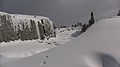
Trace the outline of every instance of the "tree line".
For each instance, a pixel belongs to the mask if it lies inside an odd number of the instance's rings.
[[[4,16],[0,16],[0,42],[8,42],[12,41],[19,40],[19,39],[23,41],[26,40],[40,39],[43,40],[47,37],[52,37],[56,35],[54,29],[55,28],[50,28],[54,26],[51,26],[50,22],[48,20],[42,19],[39,21],[37,21],[37,23],[33,20],[28,21],[31,23],[29,25],[28,22],[24,22],[24,21],[20,23],[16,24],[18,25],[13,24],[13,22],[11,18],[11,16],[7,15],[2,15]]]
[[[92,11],[91,14],[91,16],[88,22],[88,24],[85,24],[79,23],[81,27],[82,25],[81,31],[82,33],[86,31],[88,27],[89,27],[95,23],[94,15]],[[120,16],[120,8],[117,14],[117,16]],[[75,27],[79,24],[74,24],[76,25],[71,25]]]
[[[93,25],[95,23],[94,16],[93,12],[91,12],[91,16],[88,22],[88,24],[83,24],[80,22],[78,22],[73,25],[70,26],[72,27],[77,27],[81,26],[81,33],[85,32],[89,26]],[[66,28],[68,26],[62,26],[59,28]]]

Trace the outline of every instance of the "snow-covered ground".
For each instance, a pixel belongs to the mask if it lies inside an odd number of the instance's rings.
[[[111,17],[113,18],[108,18],[95,23],[95,24],[84,33],[80,36],[67,43],[62,46],[51,49],[40,53],[35,55],[20,59],[14,60],[10,60],[12,61],[4,63],[0,64],[1,66],[2,67],[120,67],[120,33],[120,17]]]
[[[15,42],[12,41],[8,43],[2,42],[4,43],[0,43],[0,59],[1,59],[0,63],[4,63],[12,60],[28,57],[34,55],[47,50],[52,48],[55,47],[59,46],[69,41],[74,38],[76,38],[71,36],[71,35],[75,33],[76,33],[76,31],[81,31],[77,29],[68,31],[68,30],[65,29],[67,28],[63,28],[59,30],[58,29],[55,31],[60,33],[57,33],[56,38],[55,37],[48,39],[50,40],[45,39],[44,41],[40,40],[34,40],[30,41],[32,40],[20,41],[22,40],[14,41]],[[79,32],[77,32],[78,34],[76,35],[80,35]],[[60,32],[61,31],[63,32]]]

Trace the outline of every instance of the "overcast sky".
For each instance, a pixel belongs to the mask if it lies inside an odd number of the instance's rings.
[[[120,4],[120,0],[0,0],[0,11],[4,11],[9,13],[26,14],[39,15],[49,17],[57,26],[62,25],[67,25],[74,24],[78,21],[81,21],[83,23],[88,23],[89,18],[90,16],[90,12],[93,11],[95,16],[95,19],[98,20],[102,19],[103,18],[108,17],[115,16],[119,9]]]

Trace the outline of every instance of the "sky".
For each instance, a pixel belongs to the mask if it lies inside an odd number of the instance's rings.
[[[22,14],[37,15],[49,17],[54,23],[54,24],[58,26],[65,25],[69,25],[74,24],[79,21],[80,23],[81,21],[84,25],[84,23],[88,23],[88,19],[89,21],[91,11],[95,12],[94,13],[95,20],[97,21],[101,19],[109,17],[114,16],[116,15],[119,9],[120,4],[120,0],[0,0],[0,11],[2,11],[14,14]]]

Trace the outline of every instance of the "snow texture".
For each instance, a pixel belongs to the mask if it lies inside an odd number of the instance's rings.
[[[14,60],[22,59],[28,57],[32,56],[47,50],[52,48],[60,46],[69,41],[72,39],[76,38],[75,37],[71,37],[72,35],[73,34],[77,32],[75,31],[81,31],[77,28],[73,30],[69,30],[69,32],[67,28],[59,28],[61,29],[56,29],[56,37],[51,37],[48,41],[47,38],[43,40],[38,40],[40,39],[34,40],[30,40],[20,41],[22,40],[11,41],[7,43],[3,42],[0,44],[0,60],[1,58],[0,64],[1,64],[13,61]]]
[[[12,61],[1,64],[1,67],[120,67],[119,63],[120,63],[120,30],[120,17],[111,17],[113,18],[108,18],[97,22],[90,28],[84,33],[80,36],[67,43],[62,46],[51,49],[35,55],[28,57],[16,60],[12,60]]]

